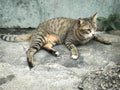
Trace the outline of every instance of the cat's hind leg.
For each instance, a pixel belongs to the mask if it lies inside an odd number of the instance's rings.
[[[28,65],[30,69],[34,67],[35,64],[33,58],[34,54],[38,51],[36,48],[32,47],[30,47],[26,53],[27,55],[27,59]]]
[[[46,50],[55,56],[59,56],[59,52],[57,50],[53,49],[53,44],[49,43],[48,43],[44,45],[44,49]]]
[[[31,70],[32,66],[33,68],[35,64],[33,58],[34,54],[42,48],[45,43],[45,38],[41,35],[36,35],[33,39],[30,47],[26,53],[27,55],[27,61],[30,68]]]
[[[45,37],[46,39],[46,43],[43,47],[48,51],[55,56],[59,56],[59,52],[57,50],[53,49],[53,46],[57,44],[59,44],[60,40],[58,36],[54,34],[50,34]]]

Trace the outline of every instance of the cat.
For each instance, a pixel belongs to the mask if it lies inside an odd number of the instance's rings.
[[[49,20],[39,24],[39,26],[34,30],[30,33],[23,35],[0,35],[1,39],[5,40],[6,41],[10,41],[14,42],[21,41],[25,41],[29,40],[31,43],[29,48],[26,53],[27,57],[27,61],[30,68],[34,67],[35,65],[33,58],[34,54],[42,48],[46,49],[48,51],[55,56],[59,56],[59,52],[52,47],[58,44],[63,44],[70,50],[72,59],[78,59],[79,54],[77,49],[76,46],[78,45],[85,44],[91,40],[93,39],[102,43],[107,44],[111,44],[111,41],[107,40],[96,34],[97,26],[96,22],[97,14],[97,13],[88,18],[83,18],[75,19],[63,17],[54,18],[50,19]]]

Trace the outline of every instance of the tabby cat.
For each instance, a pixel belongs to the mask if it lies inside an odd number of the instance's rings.
[[[71,51],[71,55],[72,59],[77,59],[79,55],[76,46],[82,44],[84,44],[88,42],[92,39],[93,39],[105,44],[110,44],[112,43],[108,40],[104,39],[96,34],[97,25],[96,24],[96,19],[97,15],[95,13],[94,15],[88,18],[84,18],[74,19],[62,17],[54,18],[44,22],[39,25],[36,30],[35,30],[30,33],[23,35],[0,35],[1,39],[5,40],[6,41],[10,41],[14,42],[17,41],[23,41],[30,40],[31,44],[29,48],[26,53],[27,55],[27,61],[30,68],[31,68],[35,65],[34,62],[33,58],[34,54],[42,48],[46,49],[48,51],[55,56],[59,56],[59,52],[57,50],[53,49],[53,45],[54,46],[57,44],[63,44]]]

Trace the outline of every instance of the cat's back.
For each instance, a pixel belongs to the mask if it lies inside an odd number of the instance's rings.
[[[74,23],[75,21],[75,19],[63,17],[56,17],[58,18],[53,18],[46,21],[40,24],[38,28],[43,28],[44,30],[51,31],[56,33],[60,33],[58,32],[62,30],[64,31],[71,27]]]
[[[57,18],[53,18],[46,21],[40,24],[42,24],[47,25],[45,24],[50,24],[54,25],[59,24],[69,23],[75,19],[64,17],[55,17]]]

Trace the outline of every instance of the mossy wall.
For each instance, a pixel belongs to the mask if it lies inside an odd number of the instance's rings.
[[[75,18],[84,17],[88,17],[93,14],[97,12],[98,12],[98,16],[105,16],[105,17],[114,12],[116,12],[120,13],[119,9],[120,7],[120,0],[0,0],[0,28],[12,28],[16,27],[25,28],[31,27],[36,28],[40,22],[42,22],[50,18],[57,17],[62,17],[60,16],[67,17]]]

